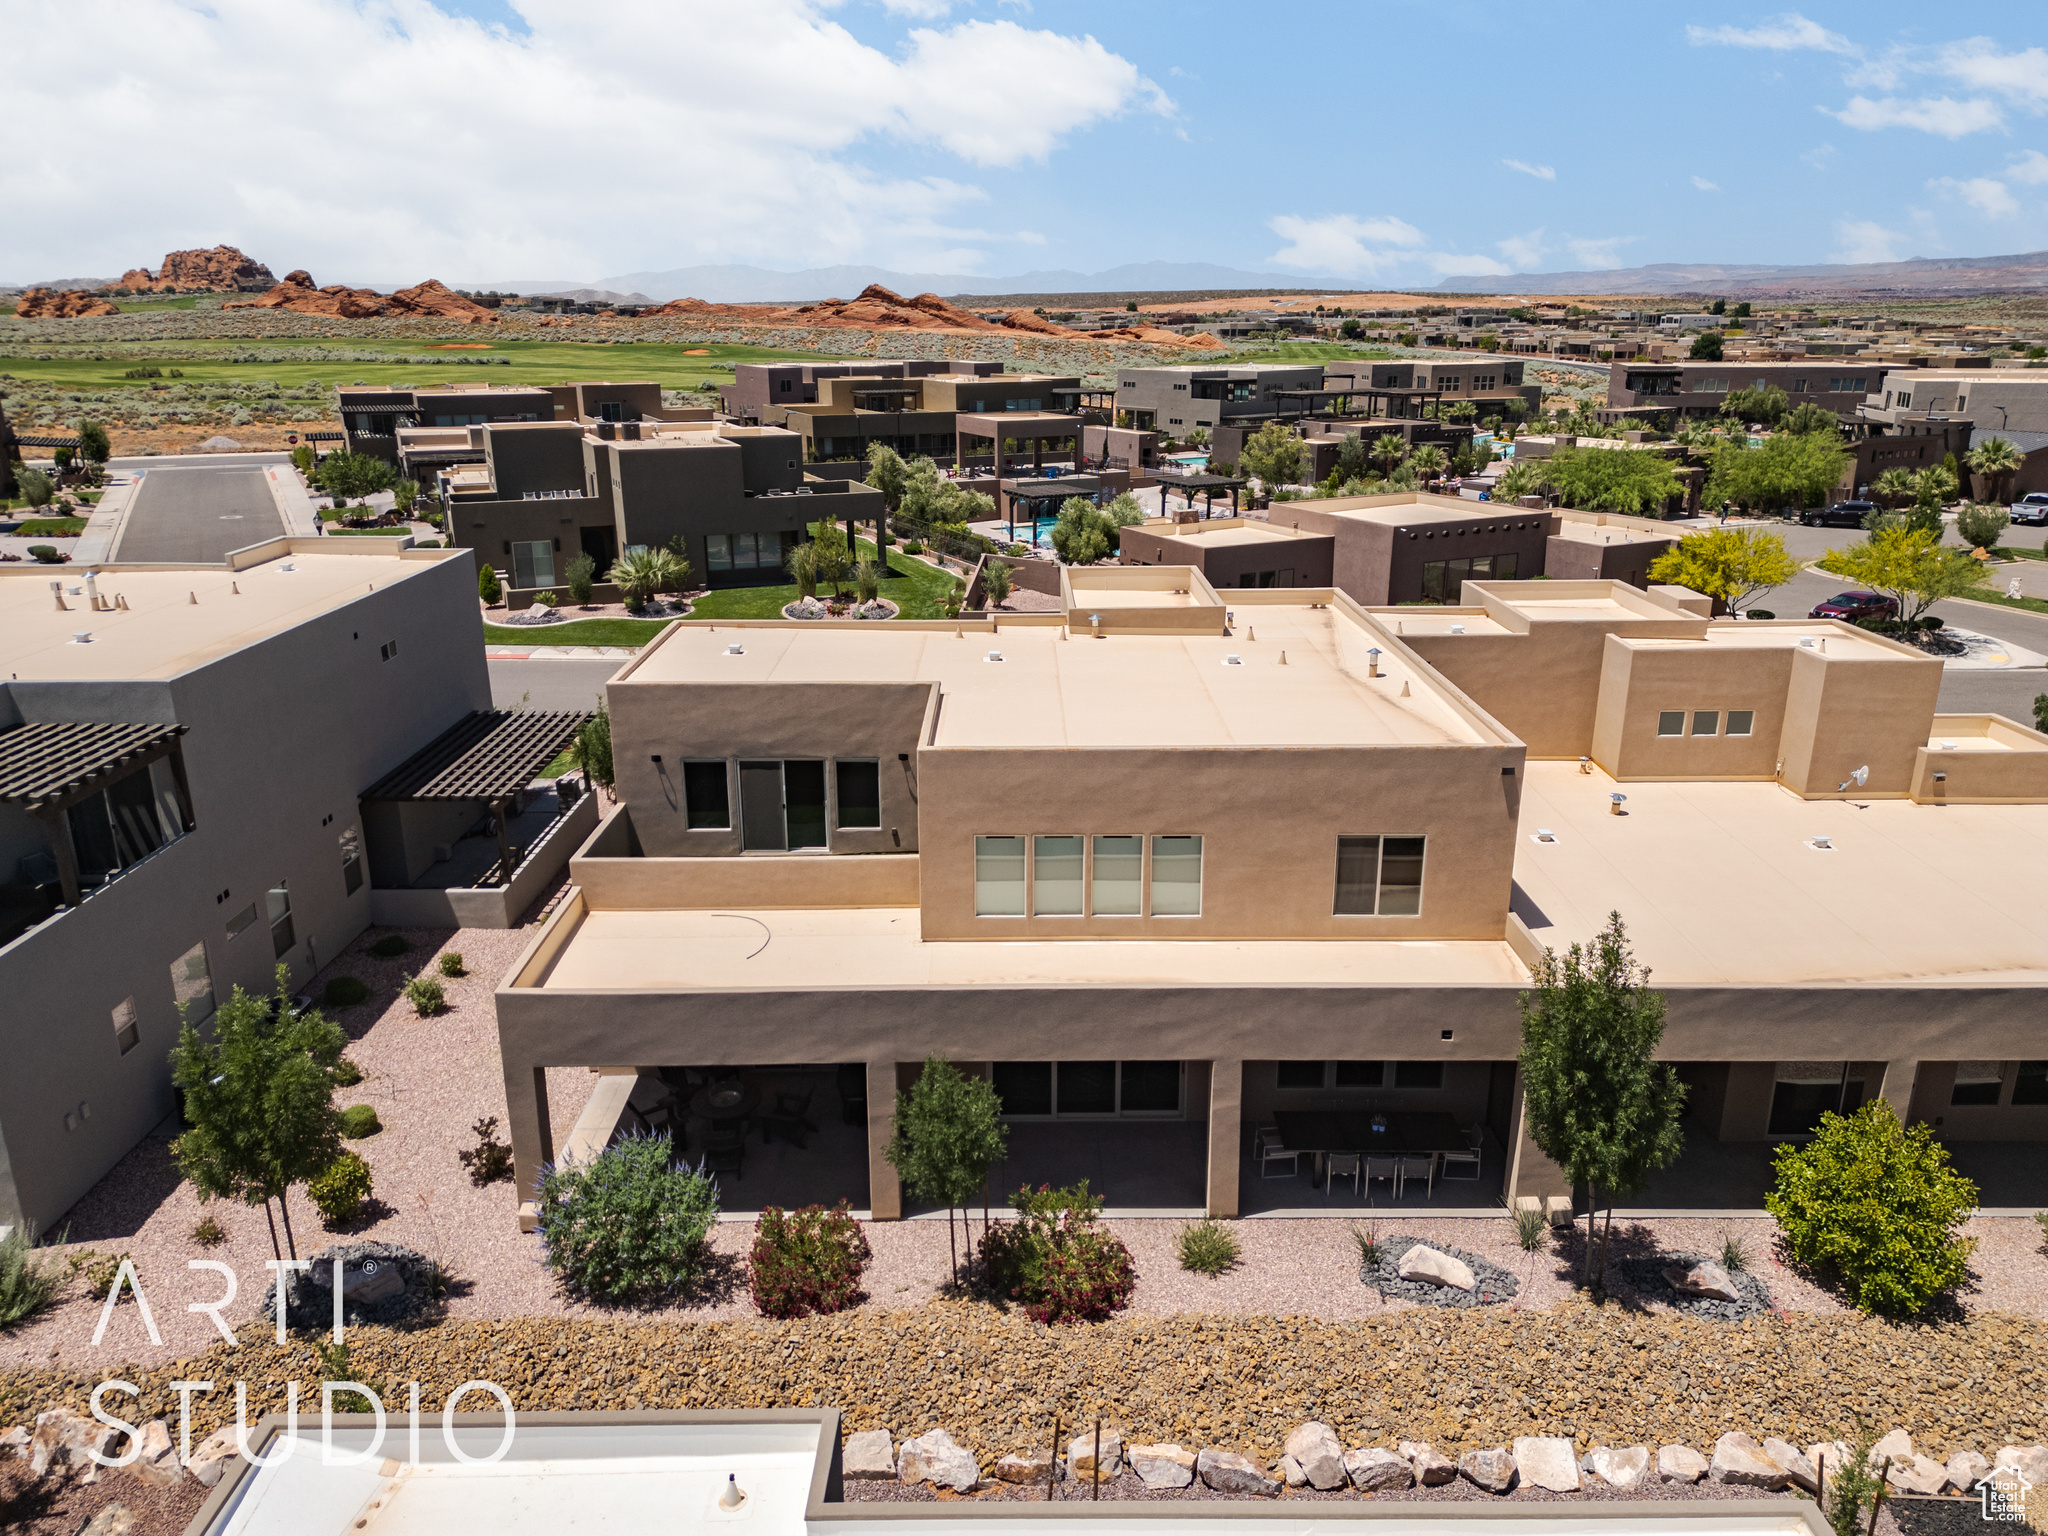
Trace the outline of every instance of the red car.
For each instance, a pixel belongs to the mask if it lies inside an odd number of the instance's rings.
[[[1851,623],[1870,618],[1885,618],[1895,615],[1897,607],[1895,599],[1870,591],[1849,591],[1836,594],[1817,605],[1811,610],[1810,617],[1839,619]]]

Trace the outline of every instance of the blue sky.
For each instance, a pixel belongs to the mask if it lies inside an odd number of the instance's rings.
[[[1622,4],[1358,4],[1273,10],[1237,4],[961,0],[731,1],[403,0],[70,0],[11,22],[24,57],[64,55],[83,30],[97,39],[94,72],[18,71],[0,197],[50,215],[10,234],[7,279],[111,274],[182,245],[235,242],[279,270],[307,266],[319,281],[578,279],[723,261],[785,269],[842,263],[986,274],[1188,259],[1298,276],[1304,284],[1419,287],[1464,273],[1602,268],[1671,261],[1792,263],[2014,252],[2048,248],[2048,13],[2024,6],[1810,5],[1799,11]],[[129,176],[136,143],[178,143],[179,177]]]

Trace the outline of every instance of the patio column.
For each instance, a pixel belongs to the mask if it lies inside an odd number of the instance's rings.
[[[1909,1122],[1914,1091],[1920,1063],[1916,1060],[1897,1060],[1885,1062],[1879,1095],[1889,1103],[1902,1124]]]
[[[884,1157],[891,1136],[897,1095],[897,1063],[892,1059],[866,1062],[868,1132],[868,1154],[871,1218],[877,1220],[896,1220],[902,1217],[901,1185],[897,1171]]]
[[[507,1060],[504,1069],[509,1133],[514,1159],[516,1202],[521,1209],[521,1230],[530,1230],[523,1208],[533,1199],[542,1166],[555,1158],[551,1129],[545,1068],[516,1065]]]
[[[1564,1172],[1534,1142],[1527,1125],[1525,1095],[1526,1080],[1518,1065],[1516,1072],[1510,1120],[1510,1131],[1503,1199],[1511,1212],[1518,1198],[1526,1195],[1540,1199],[1559,1194],[1570,1200],[1574,1191]]]
[[[1234,1217],[1239,1213],[1239,1184],[1242,1130],[1243,1059],[1215,1059],[1211,1064],[1205,1207],[1209,1216]]]

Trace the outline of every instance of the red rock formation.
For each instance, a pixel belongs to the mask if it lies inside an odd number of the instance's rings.
[[[32,288],[23,293],[15,311],[16,317],[28,319],[55,319],[119,314],[120,310],[112,303],[82,290],[55,290],[47,288]]]
[[[162,268],[154,274],[145,268],[132,269],[121,278],[119,285],[135,291],[219,292],[223,291],[262,292],[277,283],[268,267],[251,259],[234,246],[222,245],[209,250],[174,251],[166,255]]]
[[[317,289],[310,275],[301,269],[288,274],[285,280],[253,300],[228,302],[223,308],[263,308],[348,319],[411,316],[457,320],[466,323],[492,323],[499,317],[433,279],[389,295],[337,285]]]

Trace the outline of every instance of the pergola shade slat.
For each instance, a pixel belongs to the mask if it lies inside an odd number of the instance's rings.
[[[0,802],[17,803],[34,810],[63,803],[125,765],[156,754],[185,730],[183,725],[76,722],[36,722],[0,730]]]
[[[550,763],[573,739],[590,716],[587,712],[492,711],[475,711],[364,792],[362,799],[378,801],[496,801],[524,791],[539,771]]]

